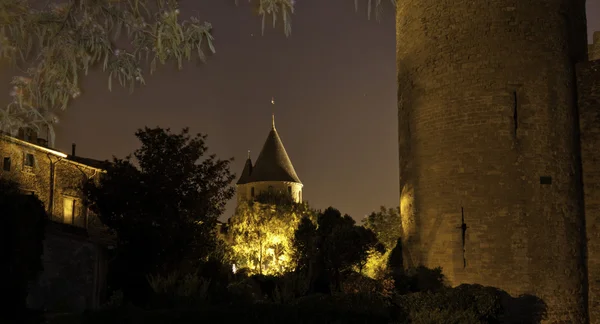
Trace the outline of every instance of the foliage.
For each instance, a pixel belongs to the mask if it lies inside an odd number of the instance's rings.
[[[108,299],[101,307],[103,309],[108,309],[117,308],[123,306],[123,294],[122,290],[117,290],[113,292],[112,293]]]
[[[376,234],[379,241],[385,246],[386,250],[391,250],[395,247],[397,239],[400,237],[401,229],[401,220],[399,207],[392,208],[388,208],[381,206],[379,212],[373,212],[362,220],[363,226],[372,230]]]
[[[166,275],[149,275],[148,279],[157,299],[159,299],[158,304],[163,307],[197,307],[206,302],[209,298],[208,294],[211,281],[210,279],[206,279],[195,274],[189,273],[186,274],[176,271]]]
[[[391,251],[387,250],[383,253],[378,252],[380,251],[371,250],[368,254],[366,262],[361,272],[368,277],[374,279],[379,279],[383,278],[388,271],[387,264]]]
[[[391,298],[394,292],[394,284],[392,278],[388,276],[377,280],[371,278],[356,272],[351,272],[346,275],[342,284],[342,293],[347,294],[364,294],[387,298]]]
[[[231,305],[225,304],[201,307],[193,309],[155,310],[145,310],[133,308],[126,308],[96,312],[89,312],[82,315],[78,321],[67,320],[51,322],[48,324],[103,324],[107,323],[122,324],[192,324],[208,322],[231,323],[254,323],[258,324],[281,323],[297,324],[354,323],[361,323],[386,324],[394,321],[393,313],[389,307],[384,304],[380,300],[361,295],[340,295],[330,296],[316,295],[302,298],[288,304],[272,303],[252,303]]]
[[[166,274],[186,263],[194,264],[207,258],[215,247],[214,229],[217,219],[224,209],[226,202],[234,195],[230,184],[234,177],[229,171],[230,160],[218,160],[215,155],[206,156],[205,135],[190,136],[186,128],[179,134],[172,134],[169,129],[147,128],[135,132],[142,146],[134,152],[136,166],[130,157],[123,159],[114,159],[99,183],[90,182],[83,188],[88,201],[103,223],[116,234],[118,242],[117,268],[115,272],[123,276],[121,285],[126,298],[131,290],[126,287],[135,283],[146,286],[145,275],[158,273]]]
[[[432,324],[445,323],[468,324],[491,323],[501,323],[501,319],[504,311],[501,298],[501,291],[491,287],[485,287],[477,285],[462,285],[455,288],[446,288],[436,292],[422,292],[405,295],[399,297],[398,302],[408,314],[411,323],[418,324]]]
[[[47,217],[43,204],[36,196],[21,193],[17,183],[4,179],[0,179],[0,209],[2,217],[2,226],[0,232],[0,259],[3,260],[3,265],[0,269],[1,286],[5,295],[10,297],[3,302],[4,310],[0,313],[0,317],[11,317],[24,311],[29,283],[36,279],[39,273],[44,269],[41,258],[43,253],[43,242],[45,235],[45,228]]]
[[[396,246],[400,236],[401,230],[401,224],[400,211],[399,207],[393,208],[388,208],[381,206],[379,212],[373,212],[362,220],[363,226],[373,231],[376,235],[378,240],[386,247],[386,253],[379,253],[376,251],[370,251],[364,271],[366,275],[372,278],[381,278],[388,270],[388,260],[392,251]]]
[[[423,266],[419,266],[417,267],[408,269],[403,273],[394,273],[395,286],[397,291],[401,294],[421,292],[436,292],[447,288],[446,279],[442,272],[442,269],[439,267],[432,269],[427,268]]]
[[[108,74],[108,88],[111,89],[113,80],[132,91],[137,86],[145,83],[145,74],[154,72],[159,64],[174,62],[182,69],[183,60],[198,59],[205,62],[207,51],[214,53],[212,25],[195,16],[186,21],[179,17],[178,0],[50,0],[42,4],[27,0],[0,0],[0,61],[8,61],[23,73],[13,78],[12,102],[0,111],[0,130],[15,135],[19,128],[30,128],[40,132],[48,130],[51,146],[54,142],[54,125],[58,122],[57,111],[66,109],[71,101],[81,95],[81,80],[91,68],[99,67]],[[273,27],[282,20],[285,35],[291,34],[291,16],[294,12],[295,0],[249,0],[255,7],[262,20],[263,33],[267,19],[271,19]],[[374,9],[376,18],[380,16],[382,9],[382,0],[368,0],[368,17]],[[358,0],[354,3],[358,10]]]
[[[351,270],[355,267],[362,271],[366,263],[369,252],[375,250],[382,254],[384,250],[383,244],[379,243],[375,235],[372,231],[361,226],[356,226],[354,220],[348,215],[342,216],[338,210],[330,207],[318,215],[316,228],[309,225],[308,221],[303,221],[295,233],[293,242],[295,253],[298,258],[298,268],[307,270],[314,278],[312,290],[327,292],[330,288],[323,287],[317,288],[317,286],[333,284],[334,288],[339,291],[341,287],[341,274]]]
[[[286,200],[282,194],[280,198],[273,195],[262,196],[258,195],[257,201],[244,202],[239,204],[235,214],[229,221],[229,234],[231,238],[232,259],[238,268],[248,268],[250,274],[281,274],[293,270],[295,266],[295,262],[292,256],[292,239],[295,231],[301,219],[306,216],[311,217],[313,212],[306,203],[295,203],[290,200]]]

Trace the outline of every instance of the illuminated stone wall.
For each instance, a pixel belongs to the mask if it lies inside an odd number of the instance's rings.
[[[588,56],[584,0],[498,0],[476,1],[436,0],[398,0],[397,15],[397,44],[400,187],[403,216],[408,215],[405,243],[409,265],[441,266],[451,284],[472,283],[495,286],[515,295],[530,293],[540,297],[549,305],[549,323],[587,323],[586,294],[585,237],[578,143],[574,61],[585,61]],[[463,215],[466,229],[463,233]]]
[[[238,203],[242,201],[248,200],[252,198],[251,192],[254,187],[254,195],[256,196],[260,193],[268,191],[270,187],[275,191],[279,191],[288,193],[290,189],[287,187],[291,188],[291,195],[293,200],[298,203],[303,201],[302,194],[302,190],[303,186],[301,183],[280,181],[261,181],[241,185],[237,185],[237,191]]]
[[[105,262],[103,258],[104,246],[112,241],[97,217],[87,211],[80,188],[85,179],[98,177],[101,170],[93,167],[71,161],[54,153],[46,151],[44,147],[33,145],[12,137],[0,135],[0,177],[17,181],[24,192],[33,193],[43,202],[51,221],[46,232],[43,260],[45,268],[38,281],[33,285],[29,299],[30,306],[61,310],[79,310],[83,307],[97,307],[103,293],[104,272]],[[75,199],[75,215],[71,224],[63,224],[64,198]],[[25,162],[28,153],[33,156],[33,166],[27,166]],[[10,170],[4,170],[4,158],[10,158]]]
[[[587,63],[583,63],[578,66],[578,87],[580,120],[583,175],[585,209],[588,246],[587,245],[588,260],[589,304],[591,323],[600,323],[600,59]]]

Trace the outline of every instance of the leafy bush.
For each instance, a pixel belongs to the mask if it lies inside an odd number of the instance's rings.
[[[485,287],[478,285],[468,285],[464,284],[454,288],[444,288],[435,292],[430,291],[408,294],[397,297],[396,301],[407,315],[410,323],[417,324],[461,324],[500,323],[504,310],[501,300],[502,295],[500,290],[490,287]]]
[[[420,292],[435,292],[447,288],[444,275],[441,268],[430,269],[423,266],[420,266],[408,269],[403,272],[394,272],[394,279],[397,292],[401,294]]]
[[[178,272],[174,272],[166,276],[154,275],[149,275],[148,280],[155,294],[153,305],[155,307],[167,308],[178,307],[188,308],[189,307],[196,307],[200,306],[208,300],[208,290],[211,283],[211,279],[205,279],[195,274],[183,274]]]

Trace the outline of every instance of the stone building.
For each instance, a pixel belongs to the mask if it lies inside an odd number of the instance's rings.
[[[514,295],[531,294],[542,298],[548,307],[548,323],[600,323],[600,237],[598,233],[600,205],[600,173],[598,168],[600,140],[600,99],[598,61],[588,62],[588,57],[598,60],[598,43],[587,47],[585,0],[497,0],[491,1],[407,0],[398,2],[396,19],[399,135],[400,205],[403,221],[402,234],[407,265],[441,266],[451,284],[472,283],[498,287]]]
[[[273,115],[272,127],[260,153],[253,166],[249,152],[244,168],[240,177],[236,184],[237,199],[238,203],[245,201],[250,200],[259,194],[267,191],[284,192],[290,195],[293,201],[298,203],[302,201],[302,191],[303,185],[297,175],[289,157],[284,147],[280,137],[275,127],[274,117]]]
[[[28,302],[29,306],[35,309],[46,309],[50,311],[79,311],[98,307],[104,297],[107,266],[106,252],[112,241],[97,217],[86,208],[80,188],[83,182],[89,179],[97,179],[103,172],[103,162],[76,156],[74,145],[72,155],[68,155],[46,147],[46,142],[38,138],[35,132],[21,131],[17,137],[0,134],[0,156],[1,162],[0,177],[17,182],[23,192],[34,194],[44,203],[49,219],[44,243],[43,262],[44,269],[37,281],[31,286]]]

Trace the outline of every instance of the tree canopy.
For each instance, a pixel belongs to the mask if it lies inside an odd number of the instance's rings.
[[[81,81],[91,68],[99,67],[108,74],[108,89],[115,81],[132,91],[138,85],[145,83],[145,74],[154,72],[158,65],[175,61],[180,69],[184,60],[198,59],[205,62],[208,53],[215,53],[211,24],[197,16],[181,19],[177,0],[50,0],[42,3],[31,0],[0,0],[0,61],[7,61],[22,72],[12,80],[12,100],[8,106],[0,109],[0,131],[16,134],[20,128],[28,127],[39,131],[48,131],[51,146],[54,142],[54,126],[58,121],[57,111],[66,109],[71,101],[82,94]],[[250,0],[262,20],[264,30],[267,20],[271,21],[274,27],[281,21],[285,35],[291,34],[291,18],[296,4],[296,0]],[[382,0],[367,0],[369,17],[372,10],[379,18]],[[355,5],[358,9],[359,0],[355,0]]]
[[[294,235],[293,245],[299,261],[298,268],[307,270],[312,277],[313,285],[320,286],[324,284],[333,286],[334,289],[340,289],[341,275],[357,268],[360,272],[365,265],[370,252],[374,250],[383,253],[385,249],[371,230],[361,226],[357,226],[352,218],[348,215],[342,215],[337,209],[330,207],[318,215],[316,227],[307,220],[301,221]],[[313,287],[314,290],[325,292],[330,288],[324,289]]]
[[[396,244],[397,240],[400,236],[401,222],[400,211],[399,207],[391,208],[386,208],[385,206],[381,206],[379,211],[370,214],[362,220],[364,226],[372,230],[377,236],[380,242],[385,245],[386,249],[389,250],[393,249]]]
[[[265,192],[258,195],[254,201],[243,202],[239,204],[234,215],[229,219],[229,234],[231,239],[232,259],[237,268],[246,268],[252,274],[281,274],[293,270],[297,264],[293,256],[292,241],[294,233],[302,217],[314,218],[315,212],[305,203],[294,203],[287,193]]]
[[[180,267],[184,261],[193,263],[204,259],[213,250],[215,243],[214,229],[218,218],[224,210],[226,202],[233,196],[234,191],[230,185],[234,177],[229,170],[230,160],[220,160],[214,155],[205,156],[208,149],[205,143],[206,136],[201,134],[191,136],[185,128],[178,134],[171,133],[169,129],[153,128],[146,128],[135,133],[142,146],[133,153],[135,160],[130,157],[123,159],[114,158],[106,173],[98,183],[90,182],[86,184],[84,191],[93,211],[97,213],[101,221],[116,234],[119,252],[125,261],[128,270],[136,269],[140,274],[159,273],[171,271],[174,267]]]
[[[401,245],[397,247],[397,243],[400,242],[401,225],[400,207],[388,208],[381,206],[379,211],[373,212],[362,220],[363,226],[373,231],[379,240],[385,247],[385,253],[371,253],[368,258],[365,268],[365,272],[369,277],[376,278],[385,275],[386,271],[390,270],[390,258],[393,257],[391,264],[393,268],[402,268],[402,256]]]

